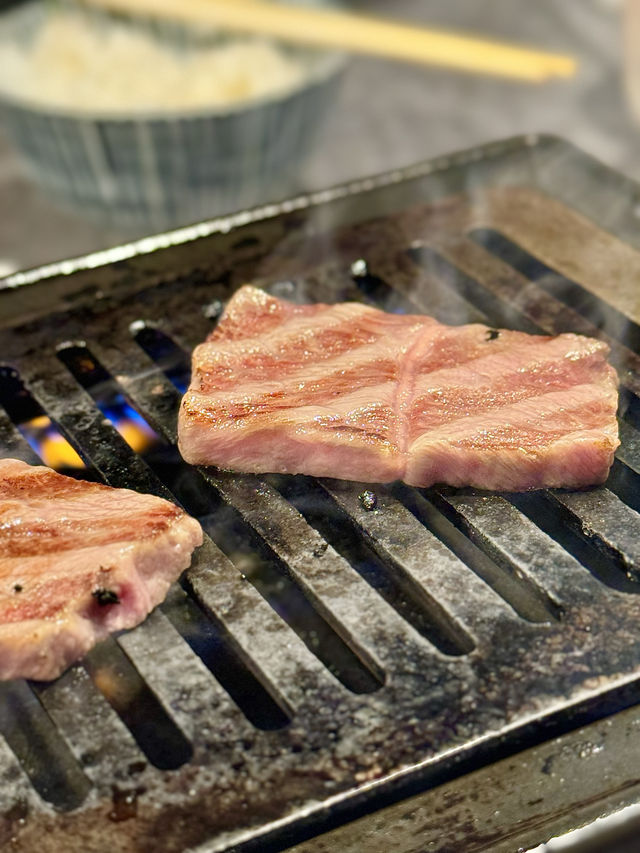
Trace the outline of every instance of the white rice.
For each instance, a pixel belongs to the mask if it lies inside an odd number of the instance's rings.
[[[306,71],[303,61],[264,40],[237,38],[206,47],[175,47],[142,28],[110,22],[98,25],[85,15],[57,11],[47,15],[29,44],[0,43],[0,91],[35,105],[64,109],[114,112],[218,108],[279,94],[296,87],[305,81]]]

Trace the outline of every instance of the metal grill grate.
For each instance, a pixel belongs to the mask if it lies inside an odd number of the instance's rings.
[[[440,164],[265,212],[266,218],[191,242],[99,268],[0,290],[4,312],[0,382],[0,453],[35,462],[55,435],[75,449],[85,466],[75,473],[177,500],[202,521],[207,538],[181,583],[143,625],[103,644],[53,684],[6,683],[0,692],[0,841],[17,850],[181,850],[203,844],[207,850],[275,849],[362,810],[456,772],[460,760],[485,762],[499,749],[516,749],[526,742],[570,724],[571,714],[586,706],[594,716],[611,710],[611,696],[640,677],[638,479],[640,460],[640,357],[632,352],[638,326],[624,306],[624,281],[609,306],[592,287],[592,257],[562,252],[580,232],[597,242],[599,267],[633,263],[640,271],[640,254],[575,212],[610,191],[612,178],[561,142],[519,140]],[[515,496],[439,488],[375,487],[376,508],[362,500],[363,484],[293,477],[252,477],[186,467],[175,450],[176,414],[192,347],[204,338],[233,288],[249,277],[288,299],[363,300],[397,311],[425,311],[450,324],[477,320],[532,331],[578,331],[608,338],[623,383],[620,450],[608,484],[596,490]],[[556,171],[561,167],[569,182],[576,171],[593,196],[558,200]],[[565,243],[545,240],[549,208],[568,236]],[[467,186],[474,192],[438,200]]]

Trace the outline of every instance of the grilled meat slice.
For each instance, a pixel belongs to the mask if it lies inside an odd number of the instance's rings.
[[[190,563],[192,551],[203,541],[200,525],[175,505],[157,497],[65,477],[45,467],[35,467],[14,459],[1,459],[0,464],[0,680],[22,677],[51,680],[110,632],[136,626],[164,598],[171,584]]]
[[[402,479],[411,485],[426,486],[436,483],[515,491],[544,487],[580,487],[605,481],[617,445],[617,375],[607,362],[608,347],[601,341],[569,333],[553,337],[490,329],[480,324],[448,327],[425,315],[394,315],[357,303],[293,305],[247,285],[236,292],[213,334],[194,351],[192,381],[182,403],[179,419],[179,446],[186,461],[248,472],[296,473],[380,482]]]

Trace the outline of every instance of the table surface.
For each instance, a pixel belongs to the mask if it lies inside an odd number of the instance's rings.
[[[353,0],[354,8],[408,19],[488,35],[573,53],[580,59],[580,70],[574,79],[533,86],[366,58],[352,58],[335,104],[301,176],[300,189],[312,189],[379,172],[491,140],[525,132],[548,132],[561,135],[634,178],[640,178],[640,130],[629,115],[623,86],[622,7],[620,0],[494,0],[401,0],[391,5],[380,0]],[[121,243],[141,234],[97,227],[55,206],[24,176],[18,160],[0,131],[0,272],[28,267]]]

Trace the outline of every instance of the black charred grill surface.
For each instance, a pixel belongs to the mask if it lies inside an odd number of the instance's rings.
[[[640,458],[640,358],[634,350],[638,319],[627,296],[640,271],[640,253],[610,233],[632,234],[632,220],[618,204],[605,220],[606,201],[620,190],[620,180],[558,140],[517,140],[363,184],[226,222],[218,234],[164,237],[144,247],[156,250],[65,276],[63,268],[28,275],[0,293],[0,454],[35,461],[59,449],[56,468],[175,499],[202,522],[207,537],[182,581],[144,624],[101,645],[52,684],[13,682],[0,688],[0,841],[15,850],[156,851],[277,849],[355,814],[391,801],[628,703],[640,678],[640,518],[637,501]],[[395,311],[425,311],[448,323],[475,321],[549,333],[573,330],[607,338],[622,380],[621,444],[607,485],[578,493],[558,491],[516,496],[437,488],[427,490],[295,477],[243,476],[184,465],[175,449],[177,409],[188,375],[190,350],[205,337],[232,291],[249,279],[290,300],[359,299]],[[606,302],[597,289],[597,273],[626,270]],[[549,205],[555,218],[552,238],[547,234]]]

